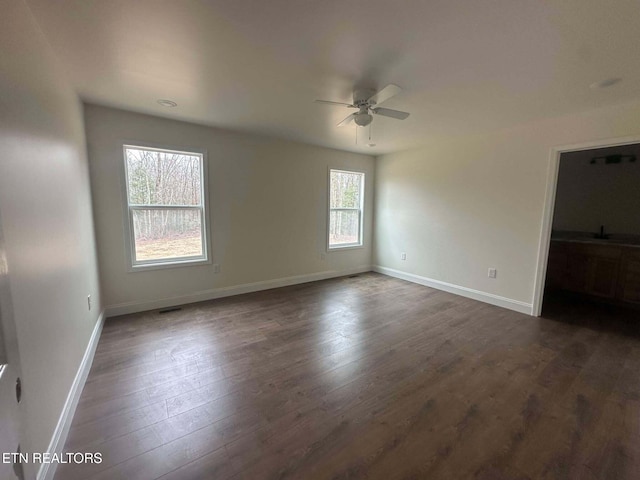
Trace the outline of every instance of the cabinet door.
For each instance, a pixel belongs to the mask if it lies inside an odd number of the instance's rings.
[[[620,286],[618,292],[618,298],[624,302],[640,303],[640,253],[634,249],[627,252],[623,260],[623,265],[621,273]]]
[[[618,276],[619,264],[619,260],[614,258],[596,257],[589,258],[589,266],[587,286],[587,291],[586,293],[606,298],[614,298],[616,292],[616,288]]]
[[[578,251],[569,254],[567,260],[567,271],[565,279],[565,289],[571,291],[578,293],[585,293],[587,290],[587,283],[589,268],[589,256]]]
[[[564,246],[559,246],[552,242],[549,253],[546,281],[545,288],[552,290],[564,289],[565,287],[567,271],[567,263],[568,259],[567,250]]]

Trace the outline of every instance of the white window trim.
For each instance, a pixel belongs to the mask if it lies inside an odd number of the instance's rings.
[[[136,272],[161,269],[211,264],[210,231],[210,221],[208,213],[209,198],[208,189],[208,163],[206,150],[195,148],[177,148],[169,146],[132,141],[124,141],[122,151],[122,190],[126,259],[128,272]],[[183,205],[129,205],[126,148],[134,148],[200,156],[202,161],[201,206]],[[169,259],[148,260],[143,262],[136,262],[135,257],[135,243],[132,212],[136,209],[150,209],[148,208],[171,209],[195,209],[201,211],[203,256],[194,257],[176,257]]]
[[[343,250],[356,249],[364,248],[364,209],[365,191],[366,173],[363,171],[329,167],[327,175],[327,213],[326,236],[327,253]],[[331,208],[331,172],[336,172],[362,174],[362,179],[360,197],[360,204],[359,208]],[[359,242],[355,243],[335,245],[330,245],[330,230],[331,210],[355,210],[359,211]]]

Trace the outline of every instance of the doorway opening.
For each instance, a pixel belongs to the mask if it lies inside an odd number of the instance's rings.
[[[550,177],[546,216],[547,254],[539,274],[545,274],[537,286],[537,314],[562,311],[605,313],[621,316],[637,316],[640,305],[640,141],[591,147],[555,150],[556,156]]]

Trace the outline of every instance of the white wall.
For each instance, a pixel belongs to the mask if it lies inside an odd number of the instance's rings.
[[[605,225],[605,232],[616,234],[631,234],[640,235],[640,145],[629,145],[611,148],[565,153],[561,157],[558,175],[558,182],[553,222],[554,230],[586,232],[598,232],[601,225]],[[602,159],[591,165],[592,158],[610,154],[635,155],[637,160],[633,163],[626,161],[616,164],[605,164]]]
[[[85,112],[102,286],[106,306],[119,307],[111,312],[133,311],[159,305],[183,303],[195,298],[191,295],[216,289],[281,278],[332,271],[347,271],[371,266],[374,170],[375,162],[372,157],[243,134],[91,105],[86,105]],[[127,271],[124,226],[126,211],[122,197],[122,144],[144,142],[176,148],[200,148],[208,151],[209,189],[213,262],[221,265],[221,273],[215,275],[212,265],[194,266],[131,273]],[[324,261],[319,255],[326,250],[327,190],[328,171],[330,167],[361,170],[366,173],[364,248],[327,253]]]
[[[21,357],[28,438],[23,451],[46,451],[98,316],[100,304],[88,173],[81,104],[63,76],[50,49],[22,0],[1,0],[0,5],[1,16],[0,41],[2,49],[0,60],[0,211],[5,236],[17,335]],[[89,313],[86,300],[89,293],[93,296],[94,309]],[[29,476],[36,474],[32,463],[26,468]]]
[[[490,135],[446,139],[435,141],[426,148],[382,156],[378,159],[376,171],[376,217],[374,262],[381,266],[503,297],[527,304],[532,303],[548,167],[551,147],[602,139],[634,135],[640,133],[640,103],[634,103],[522,125]],[[489,267],[498,268],[497,279],[489,279],[486,272]],[[407,252],[407,261],[400,260],[400,252]]]

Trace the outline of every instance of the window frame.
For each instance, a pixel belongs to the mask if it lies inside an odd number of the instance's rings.
[[[327,225],[326,232],[327,252],[332,252],[342,250],[364,248],[364,214],[365,192],[366,173],[363,171],[329,167],[327,177]],[[361,175],[362,179],[360,187],[360,203],[359,208],[331,208],[331,172],[357,174]],[[331,245],[331,211],[359,211],[359,218],[358,243]]]
[[[122,189],[124,213],[124,227],[127,268],[128,272],[135,272],[171,268],[211,264],[210,234],[208,208],[209,203],[207,153],[205,149],[191,148],[180,148],[143,142],[125,141],[122,148]],[[201,158],[201,205],[155,205],[129,204],[129,184],[127,154],[127,148],[197,156]],[[133,211],[138,210],[149,210],[147,209],[168,210],[199,210],[201,221],[201,238],[203,252],[201,256],[176,257],[141,261],[136,260],[135,239],[135,233],[133,221]]]

